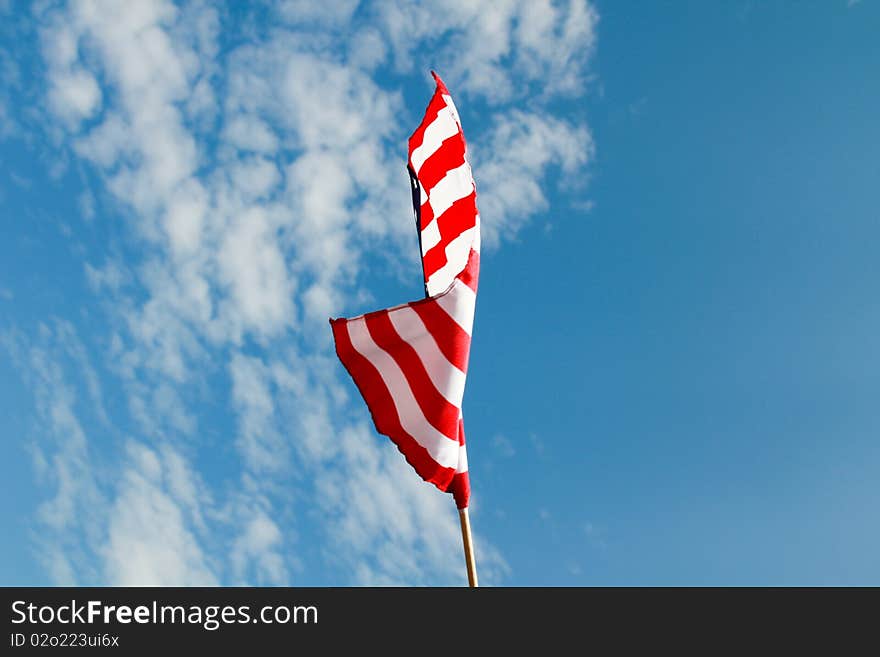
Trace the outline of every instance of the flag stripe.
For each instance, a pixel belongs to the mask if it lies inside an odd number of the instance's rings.
[[[452,440],[434,428],[426,419],[415,399],[404,375],[392,357],[374,342],[364,320],[348,321],[347,328],[352,346],[360,355],[367,359],[379,374],[386,388],[389,392],[401,426],[406,434],[414,438],[431,456],[441,466],[455,468],[458,461],[458,449],[457,440]]]
[[[420,225],[422,229],[421,235],[423,243],[427,239],[431,246],[423,249],[424,255],[445,236],[447,244],[462,232],[468,228],[476,225],[478,218],[476,211],[476,197],[475,190],[471,187],[467,194],[463,195],[446,208],[440,218],[436,221],[433,207],[427,196],[423,194],[423,202],[420,209]],[[477,240],[474,248],[479,249],[479,244]],[[436,223],[445,219],[444,223]],[[467,190],[461,190],[461,194]],[[434,235],[440,234],[439,238]]]
[[[461,408],[465,384],[465,374],[451,364],[440,349],[435,339],[427,330],[425,325],[419,316],[412,308],[407,306],[389,313],[389,317],[401,339],[407,342],[413,347],[424,366],[431,380],[438,390],[449,402],[457,407]]]
[[[348,327],[352,320],[339,319],[331,321],[337,353],[341,361],[348,371],[362,395],[370,411],[377,430],[393,440],[401,452],[422,478],[444,491],[448,489],[456,473],[456,468],[442,465],[401,425],[392,394],[386,386],[379,372],[372,363],[355,349],[351,340]]]
[[[478,255],[480,253],[481,243],[481,239],[480,216],[478,211],[475,216],[475,229],[474,240],[471,247],[473,252]],[[476,280],[474,280],[474,285],[472,286],[476,291]]]
[[[418,180],[420,192],[419,225],[426,293],[431,296],[444,292],[466,266],[471,249],[479,249],[479,230],[475,188],[472,171],[466,157],[466,145],[455,106],[439,80],[435,96],[441,96],[446,106],[430,121],[427,116],[423,124],[427,123],[420,145],[410,152],[410,164]],[[439,135],[450,135],[440,142]],[[450,117],[455,125],[455,131],[449,122]]]
[[[377,346],[384,350],[394,361],[402,372],[425,419],[438,431],[451,440],[458,442],[458,422],[461,412],[459,407],[450,403],[440,392],[430,377],[421,359],[411,344],[401,338],[391,321],[388,313],[377,313],[366,318],[366,325],[370,335]]]
[[[437,303],[469,337],[472,333],[472,330],[476,299],[476,293],[458,278],[454,283],[450,293],[436,297]]]
[[[459,425],[460,451],[459,462],[456,473],[448,489],[453,495],[458,508],[465,508],[468,504],[470,493],[470,487],[467,456],[466,444],[463,419],[460,419]]]
[[[464,268],[473,252],[471,246],[474,240],[474,234],[477,228],[470,228],[462,233],[450,242],[445,248],[446,263],[428,276],[427,287],[429,294],[436,294],[443,291],[449,284],[449,280]]]
[[[467,286],[475,295],[477,291],[480,260],[479,250],[472,249],[469,255],[468,263],[464,270],[456,277]],[[476,232],[475,242],[479,242],[479,221]]]
[[[428,195],[432,218],[439,218],[457,201],[465,198],[474,193],[474,184],[469,163],[465,162],[459,166],[449,170],[445,176],[432,188],[428,190]],[[426,226],[428,222],[423,220],[422,227]],[[473,222],[473,212],[471,218],[471,226]]]
[[[465,231],[475,226],[475,195],[472,191],[470,195],[455,202],[444,214],[430,225],[436,224],[440,238],[438,242],[425,251],[423,260],[425,274],[428,278],[448,261],[446,252],[450,244]],[[470,249],[472,243],[468,242],[465,246]],[[422,234],[423,244],[425,239],[425,230]]]
[[[421,231],[421,242],[422,254],[423,256],[441,241],[442,238],[438,222],[433,221]]]
[[[470,492],[469,474],[466,470],[455,474],[452,481],[448,486],[447,490],[452,493],[457,507],[461,509],[468,507]]]
[[[431,190],[442,180],[449,170],[461,166],[465,161],[465,150],[462,134],[459,132],[444,141],[441,145],[424,163],[417,173],[420,184],[426,189]]]
[[[452,112],[444,102],[444,107],[439,110],[436,117],[424,130],[421,144],[411,152],[410,161],[413,169],[417,174],[425,161],[437,150],[444,141],[459,132],[459,127]]]
[[[444,98],[439,94],[435,94],[431,99],[426,109],[425,115],[420,125],[409,139],[408,147],[410,153],[422,145],[424,138],[424,134],[428,126],[434,122],[440,110],[445,108],[449,105]]]
[[[434,338],[443,354],[449,362],[463,372],[467,370],[468,355],[470,342],[470,336],[450,315],[447,311],[442,308],[436,302],[429,304],[413,304],[412,307],[422,320],[429,332]]]
[[[459,126],[459,130],[461,130],[461,121],[455,105],[451,97],[448,93],[441,90],[441,95],[447,106],[450,110],[456,122]]]

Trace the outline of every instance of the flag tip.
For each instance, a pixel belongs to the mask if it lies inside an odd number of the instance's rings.
[[[437,85],[438,89],[439,89],[443,92],[448,93],[448,91],[443,81],[437,73],[431,68],[430,72]]]

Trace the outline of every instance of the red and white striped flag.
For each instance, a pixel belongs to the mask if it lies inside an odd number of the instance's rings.
[[[337,354],[357,385],[371,413],[377,430],[391,438],[420,476],[443,491],[451,492],[459,509],[468,507],[470,490],[462,413],[462,404],[474,316],[479,266],[480,233],[474,181],[466,156],[466,145],[457,110],[442,80],[433,72],[437,87],[421,124],[409,139],[409,162],[427,298],[350,319],[331,319]]]

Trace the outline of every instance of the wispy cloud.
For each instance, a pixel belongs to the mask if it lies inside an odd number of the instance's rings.
[[[441,0],[429,3],[388,2],[379,4],[379,20],[392,45],[397,67],[407,71],[418,58],[413,55],[423,48],[431,48],[439,67],[452,73],[460,88],[481,96],[491,103],[498,104],[537,92],[545,96],[560,93],[580,93],[586,81],[586,64],[595,44],[598,15],[591,5],[577,0],[559,3],[548,0],[513,0],[496,3],[475,3],[464,0]]]
[[[165,585],[196,585],[209,586],[218,584],[218,579],[212,570],[186,516],[187,507],[174,497],[175,483],[182,485],[185,492],[195,478],[190,472],[173,470],[182,466],[177,455],[172,452],[164,454],[137,442],[129,442],[126,446],[122,472],[107,519],[107,538],[101,549],[104,565],[104,578],[107,583],[120,586]],[[200,506],[193,508],[198,513]]]
[[[86,557],[95,545],[91,539],[99,532],[96,514],[107,505],[95,477],[88,440],[77,412],[78,398],[74,387],[66,375],[62,363],[82,346],[73,337],[72,326],[60,322],[55,328],[42,324],[32,340],[17,331],[4,334],[1,339],[6,353],[23,373],[34,394],[38,423],[34,438],[28,445],[39,481],[48,489],[49,495],[36,511],[41,530],[35,545],[47,570],[59,584],[77,584],[95,567]]]
[[[492,439],[492,443],[497,452],[504,458],[511,458],[516,454],[516,450],[510,440],[505,436],[501,434],[496,434]]]
[[[515,110],[497,117],[488,146],[478,145],[474,153],[475,169],[479,166],[480,209],[486,244],[497,246],[504,240],[513,239],[536,212],[547,208],[547,201],[543,186],[543,174],[551,164],[560,167],[567,180],[573,180],[575,172],[592,160],[594,149],[592,138],[586,126],[574,126],[552,117]]]
[[[51,325],[41,325],[35,338],[29,339],[14,331],[0,336],[4,350],[24,374],[34,394],[39,425],[29,448],[39,480],[53,493],[37,509],[38,530],[33,541],[52,582],[61,585],[209,584],[218,581],[208,568],[194,531],[205,527],[201,515],[208,504],[195,492],[200,480],[177,451],[168,444],[152,449],[134,441],[126,441],[121,451],[113,446],[120,433],[108,418],[98,377],[76,329],[69,322],[59,321]],[[83,379],[87,398],[80,398],[74,381]],[[86,432],[86,424],[100,429],[102,441]]]

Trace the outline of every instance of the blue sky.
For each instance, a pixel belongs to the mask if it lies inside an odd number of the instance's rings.
[[[484,254],[465,409],[473,493],[472,512],[481,581],[499,585],[780,584],[880,584],[879,314],[876,300],[880,131],[876,2],[572,3],[508,2],[477,8],[452,0],[434,5],[284,2],[224,5],[143,1],[119,15],[100,3],[0,3],[0,414],[2,421],[0,582],[4,584],[462,584],[466,578],[452,499],[418,480],[387,440],[375,434],[357,392],[333,354],[327,319],[416,299],[422,288],[405,165],[405,143],[432,92],[428,70],[438,69],[456,99],[470,147],[484,231]]]

